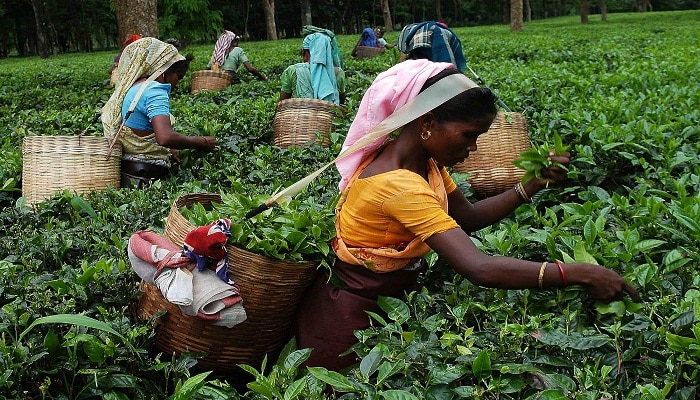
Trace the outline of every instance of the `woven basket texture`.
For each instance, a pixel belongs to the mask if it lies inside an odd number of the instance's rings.
[[[199,367],[224,373],[238,371],[236,364],[241,363],[259,367],[264,357],[274,358],[289,339],[291,327],[298,305],[305,291],[315,277],[316,267],[315,263],[301,263],[271,259],[227,244],[226,248],[229,261],[229,275],[239,287],[247,317],[246,321],[231,328],[216,326],[182,313],[178,307],[164,299],[158,288],[144,282],[140,286],[143,292],[139,304],[139,315],[143,318],[149,318],[161,310],[167,310],[166,315],[157,320],[156,346],[166,354],[179,353],[188,351],[209,353],[206,357],[199,360]],[[183,207],[199,203],[208,208],[214,202],[221,202],[221,197],[217,194],[207,193],[185,194],[177,198],[171,208],[165,224],[164,237],[176,245],[181,247],[187,233],[196,227],[181,215],[179,210]]]
[[[79,194],[105,189],[109,186],[119,189],[120,179],[121,145],[117,143],[108,159],[109,143],[108,138],[95,136],[26,136],[22,142],[22,193],[26,198],[28,204],[36,203],[51,197],[57,192],[67,189]]]
[[[322,100],[305,98],[290,98],[278,102],[273,121],[273,143],[277,146],[284,148],[292,146],[300,146],[315,143],[325,147],[330,146],[330,134],[333,129],[333,120],[336,115],[335,111],[337,106],[331,102]]]
[[[371,58],[383,54],[385,49],[382,47],[380,47],[358,46],[356,49],[355,56],[357,58]]]
[[[232,78],[229,73],[222,71],[201,70],[193,73],[191,81],[191,93],[195,94],[201,90],[217,90],[224,89],[232,84]]]
[[[523,152],[529,150],[531,146],[527,130],[527,122],[524,115],[515,112],[509,113],[499,112],[489,130],[485,133],[480,135],[477,141],[477,151],[470,153],[469,157],[462,162],[454,166],[453,170],[457,172],[465,172],[470,174],[468,181],[471,185],[476,195],[483,197],[489,197],[503,192],[511,188],[521,180],[526,172],[511,163]]]

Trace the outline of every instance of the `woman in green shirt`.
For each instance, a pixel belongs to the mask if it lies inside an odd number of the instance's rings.
[[[337,105],[345,103],[345,73],[340,67],[334,67],[331,56],[331,50],[330,39],[322,33],[314,33],[306,37],[303,42],[302,51],[303,62],[292,65],[286,68],[281,77],[281,88],[279,101],[291,98],[313,98],[333,102]]]
[[[249,60],[244,50],[239,46],[240,38],[241,37],[229,31],[225,31],[224,37],[231,38],[230,44],[223,57],[223,62],[219,65],[215,60],[217,52],[216,48],[208,66],[211,70],[222,70],[228,72],[232,77],[232,83],[240,83],[240,79],[237,72],[240,66],[243,65],[252,74],[262,81],[266,81],[268,79],[254,67]],[[221,38],[217,41],[217,45],[220,45]]]

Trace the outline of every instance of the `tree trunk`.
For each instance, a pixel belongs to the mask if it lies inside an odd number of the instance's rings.
[[[33,10],[36,29],[37,43],[37,54],[42,58],[47,58],[51,55],[57,54],[57,42],[55,29],[49,18],[49,14],[47,8],[46,0],[28,0]]]
[[[265,17],[267,36],[267,40],[278,40],[277,31],[275,20],[275,4],[274,0],[261,0],[263,7]]]
[[[601,21],[606,21],[607,19],[607,5],[605,0],[600,0],[599,4],[601,13]]]
[[[300,0],[301,8],[301,18],[302,26],[309,25],[313,25],[312,22],[312,14],[310,0]]]
[[[518,32],[522,31],[523,27],[523,0],[511,0],[510,17],[511,32]]]
[[[437,21],[443,21],[442,15],[441,4],[441,0],[434,0],[435,4],[436,18]]]
[[[588,24],[588,11],[587,0],[580,0],[580,19],[582,24]]]
[[[530,22],[531,22],[532,18],[532,11],[531,7],[530,0],[525,0],[524,4],[525,10],[524,15],[525,13],[525,21]]]
[[[652,11],[652,9],[651,0],[637,0],[637,4],[638,12],[643,12]]]
[[[381,0],[381,5],[384,23],[384,24],[386,31],[391,32],[393,31],[393,25],[389,4],[389,0]]]
[[[114,0],[115,10],[117,20],[118,40],[118,44],[120,44],[133,34],[137,34],[146,37],[159,37],[157,14],[157,0]]]

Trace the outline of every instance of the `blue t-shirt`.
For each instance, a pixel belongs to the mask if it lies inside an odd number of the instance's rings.
[[[149,132],[153,132],[152,118],[158,115],[170,116],[169,99],[171,88],[171,84],[161,84],[157,82],[151,82],[141,95],[133,112],[126,121],[125,125],[133,129],[143,130]],[[130,88],[126,95],[122,104],[122,118],[125,117],[131,103],[139,89],[143,83],[140,83]]]

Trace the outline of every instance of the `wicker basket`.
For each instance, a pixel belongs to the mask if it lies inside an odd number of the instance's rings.
[[[457,172],[465,172],[470,174],[468,180],[477,196],[484,197],[493,196],[511,188],[522,179],[526,172],[511,163],[523,152],[529,150],[531,146],[527,130],[527,123],[525,117],[519,113],[509,113],[499,112],[489,130],[478,137],[477,146],[478,150],[470,154],[467,159],[452,168]]]
[[[26,136],[22,142],[22,190],[28,204],[36,203],[51,197],[58,191],[67,189],[79,194],[97,190],[105,189],[109,186],[119,188],[120,178],[121,144],[116,143],[109,158],[107,156],[109,149],[109,141],[106,137],[92,136]]]
[[[156,344],[160,350],[168,354],[190,351],[209,353],[206,357],[199,360],[198,367],[224,373],[236,371],[239,363],[260,367],[264,356],[275,357],[289,339],[291,326],[298,305],[306,289],[313,279],[316,269],[315,263],[300,263],[270,259],[232,246],[226,245],[229,262],[229,275],[239,287],[247,317],[246,321],[230,329],[212,325],[193,317],[183,314],[178,307],[165,300],[155,286],[141,282],[143,293],[139,303],[139,315],[145,319],[162,310],[168,310],[167,314],[157,321]],[[179,208],[199,203],[206,207],[221,200],[220,195],[207,193],[180,195],[173,204],[165,223],[164,238],[181,247],[186,234],[196,227],[183,217]]]
[[[322,100],[305,98],[290,98],[278,102],[273,121],[273,141],[275,145],[284,148],[291,146],[299,146],[317,143],[325,147],[330,146],[330,134],[333,129],[333,120],[336,115],[335,111],[337,106],[331,102]]]
[[[355,53],[355,58],[371,58],[383,54],[385,50],[383,47],[357,46]]]
[[[191,93],[195,94],[201,90],[218,90],[223,89],[231,85],[232,81],[232,76],[228,73],[223,71],[202,70],[193,72],[191,82]]]

